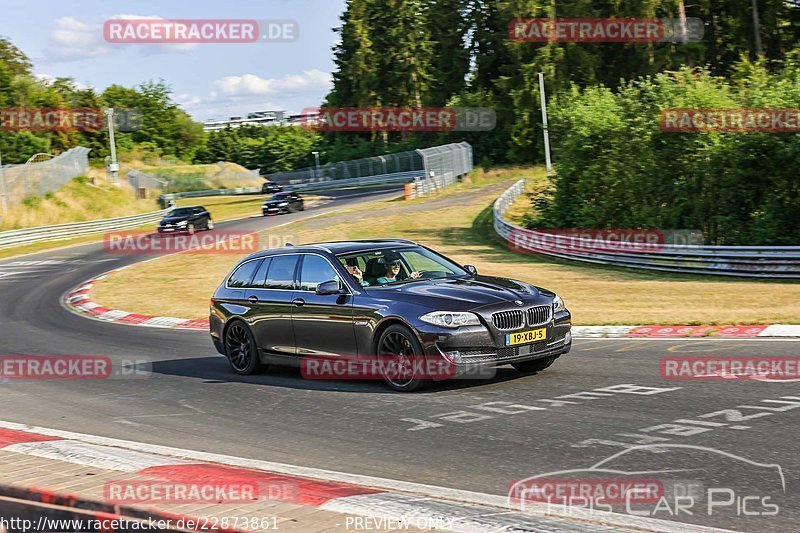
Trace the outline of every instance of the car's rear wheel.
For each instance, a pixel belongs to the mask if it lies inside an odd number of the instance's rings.
[[[384,379],[389,386],[395,390],[406,392],[411,392],[419,390],[429,385],[431,380],[419,375],[421,365],[415,364],[423,354],[423,349],[416,337],[410,329],[398,324],[393,324],[383,331],[378,341],[378,355],[381,359],[384,375]]]
[[[213,230],[214,228],[214,224],[213,220],[209,219],[208,220],[206,225],[206,229],[209,230]]]
[[[242,322],[237,320],[228,327],[225,336],[225,348],[227,357],[232,368],[237,374],[244,375],[254,374],[260,372],[263,368],[259,360],[258,349],[253,336],[249,328]]]
[[[516,363],[511,364],[517,370],[524,373],[530,373],[543,371],[554,363],[558,356],[550,357]]]
[[[300,211],[304,211],[305,207],[304,209],[304,202],[301,201],[299,205],[299,209]]]

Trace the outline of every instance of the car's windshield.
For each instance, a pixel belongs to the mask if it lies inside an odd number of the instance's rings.
[[[358,273],[362,274],[360,281],[363,286],[385,286],[397,283],[409,283],[429,279],[464,276],[469,274],[462,268],[446,258],[420,246],[410,246],[396,249],[382,249],[343,254],[337,256],[341,263],[358,279]]]
[[[183,217],[191,215],[193,209],[189,208],[177,208],[179,209],[175,209],[168,214],[168,217]]]
[[[291,194],[289,193],[279,193],[274,195],[270,198],[273,200],[286,200],[290,198]]]

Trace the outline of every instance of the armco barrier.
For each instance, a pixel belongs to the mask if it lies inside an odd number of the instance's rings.
[[[0,232],[0,249],[15,246],[25,245],[40,242],[53,241],[70,239],[74,237],[135,228],[142,225],[156,222],[162,218],[170,209],[110,219],[29,228]]]
[[[800,246],[775,247],[741,246],[660,245],[658,251],[633,253],[587,250],[583,247],[577,250],[565,247],[559,249],[547,232],[525,229],[505,220],[504,215],[508,208],[525,190],[525,180],[520,180],[496,200],[493,208],[494,230],[515,249],[571,260],[622,267],[670,272],[763,278],[800,278]],[[548,243],[546,248],[536,245],[544,242]]]
[[[424,171],[420,170],[372,176],[368,177],[306,182],[286,185],[286,189],[299,192],[312,192],[345,188],[410,182],[423,177]],[[257,194],[261,193],[261,186],[230,189],[222,189],[195,191],[162,195],[159,199],[163,202],[184,198],[233,195]]]

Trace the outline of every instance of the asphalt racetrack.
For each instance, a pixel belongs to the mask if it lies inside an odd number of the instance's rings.
[[[0,261],[0,354],[61,355],[102,355],[121,365],[134,361],[151,371],[144,376],[103,380],[8,382],[0,384],[0,416],[2,420],[135,441],[503,495],[514,482],[533,476],[576,476],[598,465],[647,479],[669,470],[708,497],[707,489],[715,488],[714,499],[679,510],[653,507],[638,511],[657,518],[748,531],[796,531],[800,518],[800,497],[800,394],[798,383],[749,380],[666,380],[660,375],[663,356],[799,356],[800,341],[679,339],[667,340],[577,339],[572,352],[538,375],[521,375],[510,367],[499,368],[494,379],[443,382],[418,395],[394,393],[379,382],[305,381],[295,369],[280,369],[264,375],[243,377],[233,374],[224,358],[217,355],[206,332],[132,327],[86,319],[65,309],[60,301],[65,292],[91,277],[147,257],[107,255],[98,243]],[[311,214],[307,212],[277,217],[245,219],[216,225],[225,230],[259,230]],[[385,188],[332,192],[335,200],[320,211],[393,193]]]

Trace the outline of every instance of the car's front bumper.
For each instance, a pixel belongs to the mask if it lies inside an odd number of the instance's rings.
[[[503,340],[505,336],[502,332],[491,331],[485,325],[456,328],[446,328],[424,325],[415,325],[426,356],[439,356],[456,365],[459,374],[466,373],[477,368],[492,367],[563,355],[569,352],[572,346],[571,325],[571,315],[567,311],[559,312],[551,322],[542,326],[546,328],[546,339],[535,343],[512,346],[506,346]]]
[[[167,234],[184,233],[188,233],[188,226],[178,227],[172,226],[166,227],[158,226],[157,230],[159,234]]]
[[[287,213],[289,210],[288,206],[276,207],[266,207],[262,208],[262,213],[265,215],[276,214]]]

